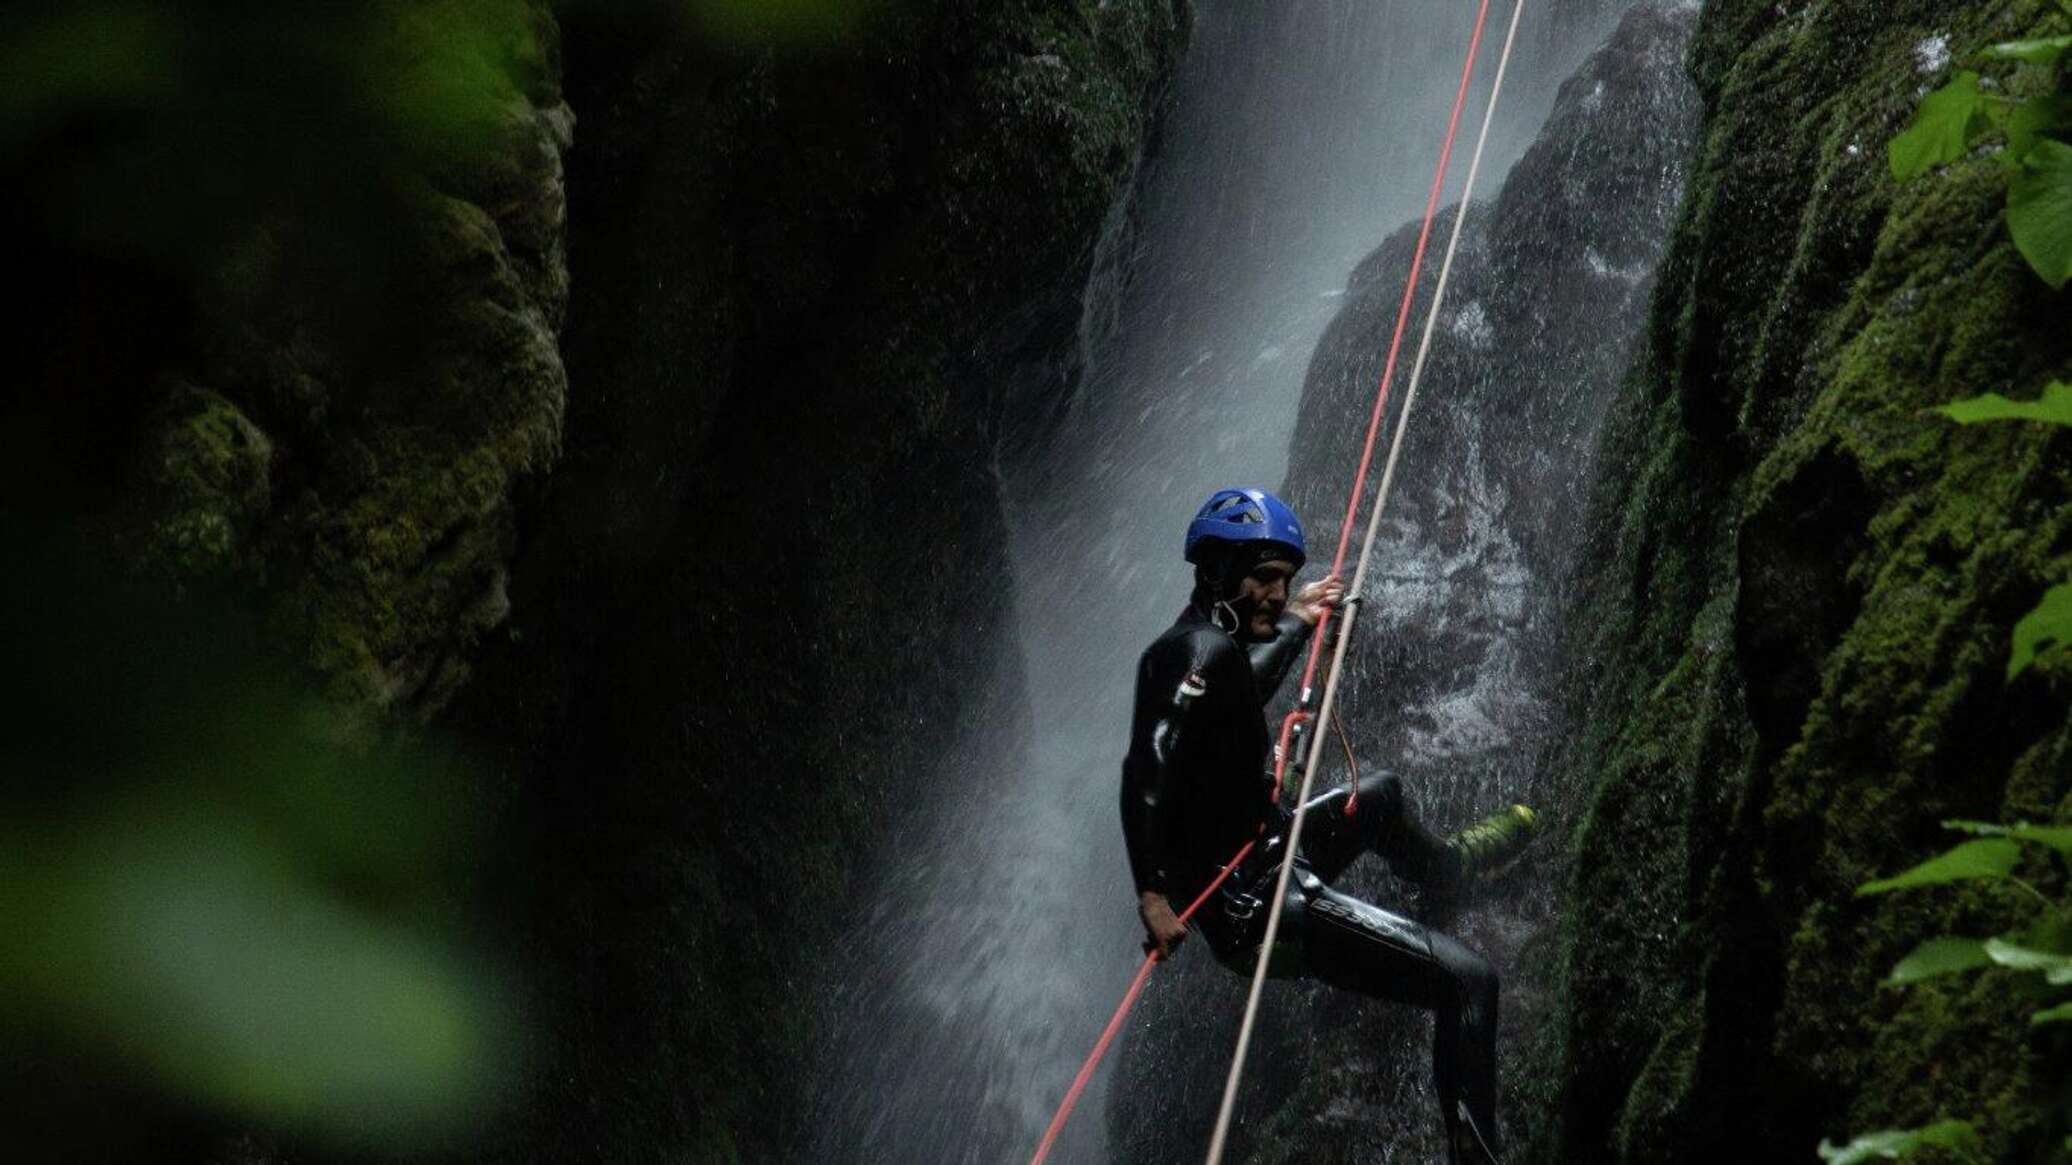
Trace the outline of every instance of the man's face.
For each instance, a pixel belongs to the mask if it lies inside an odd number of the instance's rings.
[[[1251,615],[1245,630],[1248,639],[1265,640],[1274,637],[1276,622],[1287,605],[1290,581],[1298,568],[1291,561],[1275,559],[1261,562],[1241,581],[1240,598],[1251,603]]]

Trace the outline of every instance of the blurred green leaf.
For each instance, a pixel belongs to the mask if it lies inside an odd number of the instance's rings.
[[[296,1135],[396,1152],[469,1126],[507,1080],[514,1058],[507,1019],[488,967],[451,940],[467,812],[465,772],[455,758],[427,744],[370,739],[342,730],[341,711],[317,702],[274,668],[247,620],[193,602],[172,606],[143,587],[107,587],[27,559],[0,579],[0,635],[17,653],[18,671],[0,677],[9,704],[36,717],[40,731],[0,737],[0,935],[0,1030],[24,1029],[120,1080],[151,1080],[166,1097]]]
[[[2013,60],[2041,66],[2053,65],[2072,45],[2072,35],[2005,42],[1989,46],[1982,52],[1984,57],[1999,60]]]
[[[68,876],[55,888],[64,910],[44,936],[57,975],[42,976],[43,1001],[78,1031],[157,1072],[166,1084],[268,1123],[289,1128],[346,1130],[401,1142],[427,1127],[447,1123],[475,1100],[477,1074],[495,1059],[487,1006],[470,988],[467,974],[420,937],[356,912],[319,886],[298,878],[291,855],[268,850],[233,818],[182,817],[174,808],[145,821],[110,820],[89,830],[63,866]]]
[[[2072,277],[2072,144],[2047,137],[2037,142],[2022,158],[2020,168],[2010,182],[2007,218],[2016,246],[2035,272],[2054,290],[2061,290]]]
[[[2006,678],[2012,680],[2029,667],[2043,650],[2053,645],[2061,648],[2072,644],[2072,584],[2062,584],[2048,591],[2037,607],[2016,624]]]
[[[2012,969],[2042,972],[2051,985],[2072,984],[2072,956],[2033,949],[1998,938],[1986,940],[1983,948],[1993,962]]]
[[[2038,826],[2023,824],[2012,829],[2008,835],[2018,841],[2031,842],[2049,847],[2068,859],[2072,861],[2072,826]]]
[[[1991,961],[1980,940],[1945,937],[1929,940],[1896,964],[1883,983],[1888,986],[1904,986],[1928,979],[1972,970],[1989,965]]]
[[[2072,425],[2072,384],[2053,382],[2046,386],[2041,396],[2035,401],[2016,401],[1997,394],[1988,394],[1951,403],[1936,410],[1952,420],[1966,425],[1990,421],[2011,420],[2027,420]]]
[[[1824,1139],[1818,1148],[1819,1155],[1830,1165],[1858,1165],[1876,1158],[1897,1159],[1926,1146],[1953,1148],[1975,1147],[1979,1142],[1976,1131],[1968,1121],[1944,1120],[1932,1125],[1912,1130],[1888,1130],[1858,1136],[1844,1146],[1836,1147]]]
[[[2005,837],[2046,846],[2072,860],[2072,826],[2038,826],[2023,822],[2011,825],[1955,819],[1942,822],[1945,828],[1978,836]]]
[[[2015,842],[2002,838],[1987,838],[1964,842],[1941,855],[1891,878],[1872,881],[1858,887],[1856,894],[1862,896],[1921,886],[1968,880],[2005,878],[2020,858],[2020,848]]]
[[[1895,180],[1906,181],[1938,165],[1948,164],[1964,156],[1978,138],[1990,129],[1986,98],[1979,85],[1980,75],[1973,71],[1960,71],[1944,86],[1924,96],[1909,127],[1893,139],[1888,148],[1889,167]]]
[[[302,868],[299,854],[270,845],[256,823],[232,809],[164,802],[81,823],[55,847],[5,839],[9,856],[39,855],[32,869],[0,861],[0,877],[37,899],[0,897],[0,919],[24,956],[0,965],[5,1009],[27,1009],[115,1061],[156,1075],[166,1088],[274,1127],[399,1147],[467,1118],[501,1081],[507,1055],[495,998],[468,963],[410,927],[358,908]]]
[[[437,160],[454,154],[471,155],[490,147],[507,108],[523,97],[518,78],[541,68],[541,49],[519,0],[385,0],[368,6],[368,24],[359,41],[360,84],[403,141],[423,158]]]

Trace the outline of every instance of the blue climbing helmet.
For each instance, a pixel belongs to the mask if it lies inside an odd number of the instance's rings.
[[[1301,527],[1290,506],[1274,495],[1258,488],[1234,488],[1217,491],[1203,505],[1187,529],[1184,557],[1190,563],[1200,564],[1217,554],[1221,547],[1257,544],[1256,550],[1279,548],[1288,551],[1288,556],[1298,568],[1306,561],[1306,545]]]

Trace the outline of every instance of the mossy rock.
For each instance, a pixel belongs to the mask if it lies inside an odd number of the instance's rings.
[[[2047,1139],[2021,984],[2005,973],[1884,992],[1876,982],[1918,942],[1940,933],[1993,934],[2032,911],[2013,890],[1934,890],[1859,901],[1853,887],[1948,845],[1944,817],[2063,819],[2072,698],[2061,656],[2009,685],[2002,680],[2013,622],[2072,567],[2072,440],[2041,425],[1955,427],[1928,410],[1988,390],[2023,395],[2072,370],[2064,303],[2028,271],[2003,229],[2004,175],[1984,154],[1903,186],[1890,179],[1883,148],[1947,65],[1991,41],[2062,29],[2045,4],[1827,3],[1785,7],[1728,1],[1707,6],[1692,68],[1708,100],[1708,131],[1654,312],[1650,352],[1614,416],[1606,460],[1641,470],[1602,483],[1594,510],[1600,550],[1585,572],[1570,704],[1581,729],[1557,760],[1596,805],[1568,906],[1572,918],[1604,919],[1632,909],[1635,882],[1674,888],[1681,955],[1666,967],[1625,927],[1570,927],[1567,1012],[1530,1071],[1566,1075],[1570,1087],[1534,1132],[1533,1160],[1806,1157],[1821,1138],[1977,1115],[1987,1161],[2026,1154]],[[1667,818],[1618,821],[1616,807],[1638,802],[1674,807]],[[1584,989],[1613,968],[1631,978],[1621,998]],[[1714,742],[1665,765],[1676,739]],[[1637,865],[1652,875],[1608,877],[1604,864]],[[2041,887],[2060,894],[2058,872],[2038,866]]]

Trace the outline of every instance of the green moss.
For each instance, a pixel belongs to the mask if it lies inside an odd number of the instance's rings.
[[[1703,1025],[1703,997],[1667,1012],[1671,1026],[1663,1031],[1632,1084],[1613,1131],[1611,1142],[1622,1160],[1665,1160],[1687,1140],[1685,1133],[1693,1115],[1686,1107],[1694,1101],[1699,1043]]]
[[[234,404],[215,392],[183,386],[174,386],[155,425],[153,444],[142,456],[142,493],[146,530],[141,557],[189,581],[236,575],[254,526],[269,504],[272,443]]]
[[[2000,223],[2001,171],[1983,156],[1902,187],[1885,175],[1882,146],[1909,113],[1917,87],[1915,46],[1938,33],[1957,51],[2048,25],[2044,6],[1836,2],[1795,7],[1720,2],[1707,8],[1692,67],[1710,103],[1708,131],[1655,309],[1650,352],[1612,426],[1610,460],[1644,467],[1600,491],[1596,523],[1602,534],[1575,654],[1595,661],[1570,692],[1582,730],[1559,760],[1593,799],[1572,885],[1567,953],[1566,1011],[1536,1070],[1568,1074],[1568,1093],[1532,1134],[1535,1159],[1659,1160],[1677,1146],[1711,1156],[1808,1155],[1818,1137],[1979,1113],[1994,1157],[2033,1133],[2035,1085],[2017,981],[2001,974],[1883,993],[1875,981],[1917,942],[1940,932],[1988,934],[2015,924],[2026,906],[2004,892],[1951,890],[1856,901],[1852,887],[1926,853],[1942,817],[2062,816],[2068,775],[2062,764],[2072,690],[2061,671],[2001,685],[2011,624],[2047,583],[2072,573],[2072,443],[2040,426],[1953,427],[1925,411],[1960,396],[2033,385],[2072,366],[2061,300],[2028,275]],[[1635,928],[1597,924],[1624,911],[1660,912],[1666,886],[1680,887],[1688,908],[1679,956],[1666,962]]]

